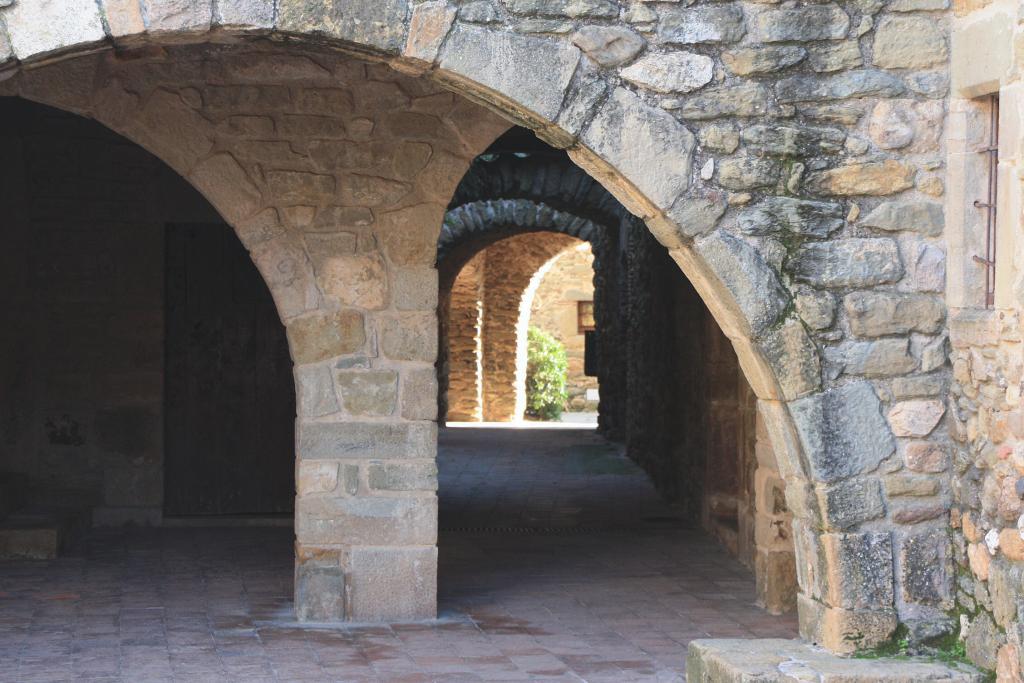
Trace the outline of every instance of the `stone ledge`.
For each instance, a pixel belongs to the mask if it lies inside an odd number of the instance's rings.
[[[819,683],[915,683],[925,681],[952,683],[980,682],[985,678],[977,671],[966,666],[956,667],[932,661],[905,659],[853,659],[840,657],[802,641],[781,639],[711,639],[692,641],[689,646],[687,660],[687,680],[691,683],[738,683],[752,681],[760,683],[785,683],[797,681],[815,681]]]

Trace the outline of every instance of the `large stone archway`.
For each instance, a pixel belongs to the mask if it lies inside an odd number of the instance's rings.
[[[457,6],[440,1],[308,5],[294,0],[209,2],[18,1],[0,11],[0,94],[20,95],[96,118],[158,155],[196,186],[237,230],[267,280],[289,332],[299,396],[296,595],[300,618],[374,620],[434,615],[436,509],[433,474],[437,275],[431,264],[446,204],[471,159],[509,124],[434,84],[489,107],[563,149],[648,225],[693,283],[736,349],[770,434],[795,517],[803,634],[839,651],[887,639],[899,620],[934,622],[949,601],[948,541],[937,532],[947,502],[913,505],[887,499],[882,480],[912,443],[945,446],[933,433],[944,409],[939,401],[912,400],[893,386],[897,375],[941,368],[942,301],[918,288],[919,269],[904,267],[904,258],[928,243],[913,226],[900,243],[887,236],[902,205],[876,197],[942,186],[934,167],[857,131],[862,112],[898,98],[926,104],[945,95],[941,59],[909,59],[877,34],[872,69],[853,39],[871,29],[867,12],[853,4],[779,8],[731,4],[620,12],[615,2],[556,3],[538,20],[536,2]],[[869,362],[882,352],[895,363]],[[868,208],[874,221],[855,221]]]

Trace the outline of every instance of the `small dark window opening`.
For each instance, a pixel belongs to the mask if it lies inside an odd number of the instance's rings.
[[[994,307],[996,279],[996,227],[998,167],[999,125],[999,95],[995,94],[990,97],[990,119],[989,144],[977,152],[988,155],[988,172],[987,195],[985,200],[975,200],[974,206],[986,211],[986,223],[985,256],[974,255],[974,260],[982,264],[986,271],[985,296],[985,307],[989,308]]]
[[[596,324],[594,316],[594,305],[593,301],[577,301],[577,312],[578,334],[584,334],[588,332],[592,332],[596,330]]]

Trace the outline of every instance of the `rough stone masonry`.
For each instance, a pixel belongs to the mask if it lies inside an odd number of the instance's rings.
[[[1008,460],[1017,432],[1000,432],[993,411],[1017,416],[1019,344],[1014,325],[981,327],[980,337],[957,337],[957,378],[948,371],[947,307],[985,308],[969,295],[944,296],[948,256],[951,285],[977,279],[976,239],[963,230],[962,188],[949,177],[962,146],[979,138],[967,99],[1007,87],[1007,163],[1016,159],[1015,13],[998,3],[959,3],[952,18],[945,0],[859,0],[817,3],[480,0],[322,3],[305,0],[14,0],[0,10],[0,94],[22,96],[94,118],[152,151],[197,187],[235,228],[268,282],[289,333],[299,394],[296,590],[300,616],[311,619],[392,619],[434,615],[436,502],[429,473],[434,454],[436,315],[435,247],[446,205],[471,159],[513,120],[568,153],[645,223],[687,275],[736,349],[779,464],[794,522],[802,634],[836,652],[887,642],[901,625],[917,640],[968,624],[973,659],[1016,672],[1019,619],[986,597],[993,576],[1013,577],[1015,557],[993,575],[982,568],[1013,542],[1016,484]],[[951,21],[972,30],[959,49],[980,51],[991,71],[981,75],[957,64],[957,42],[949,40]],[[1016,308],[1014,241],[1003,240],[1008,278],[999,315]],[[1009,165],[1000,220],[1018,222],[1018,187]],[[955,578],[967,552],[973,557],[971,582]],[[374,476],[381,469],[408,472],[410,477]],[[973,514],[949,515],[953,501]],[[974,503],[977,488],[994,492]]]

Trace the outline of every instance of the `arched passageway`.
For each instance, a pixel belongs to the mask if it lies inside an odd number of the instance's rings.
[[[436,240],[449,201],[469,164],[509,125],[503,116],[526,125],[568,154],[646,224],[687,276],[733,346],[755,396],[794,511],[803,635],[841,651],[886,640],[899,623],[938,625],[950,600],[949,543],[941,524],[949,503],[942,487],[927,504],[891,499],[882,480],[913,443],[943,448],[941,402],[924,398],[933,420],[905,424],[908,394],[897,391],[896,380],[912,373],[944,376],[944,305],[903,262],[889,223],[877,228],[856,219],[899,193],[942,189],[937,168],[855,133],[861,116],[844,105],[870,108],[902,97],[922,104],[945,95],[943,69],[882,60],[865,69],[858,45],[855,66],[820,75],[806,54],[762,72],[759,59],[729,52],[746,35],[757,50],[776,42],[817,43],[872,29],[871,13],[856,7],[764,8],[749,18],[741,7],[676,7],[649,21],[635,48],[621,60],[576,33],[531,35],[519,12],[471,13],[444,2],[353,3],[350,15],[290,2],[212,3],[147,2],[145,13],[119,3],[66,0],[43,3],[17,2],[3,8],[0,91],[91,116],[151,150],[201,191],[238,233],[268,283],[288,332],[298,388],[296,596],[303,618],[376,620],[434,615],[436,504],[430,472],[435,440]],[[697,59],[677,41],[708,45],[692,82],[663,82],[648,58]],[[629,17],[599,10],[572,18],[574,29],[601,26],[636,33]],[[880,343],[899,358],[882,368],[862,362]],[[844,361],[822,372],[827,353]],[[915,249],[932,238],[907,233]]]

